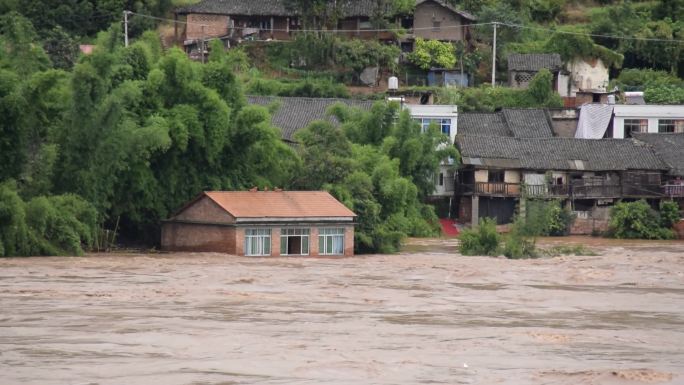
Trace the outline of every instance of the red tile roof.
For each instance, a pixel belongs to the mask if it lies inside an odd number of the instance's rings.
[[[311,218],[334,217],[356,217],[354,213],[327,192],[321,191],[212,191],[203,193],[236,218]]]

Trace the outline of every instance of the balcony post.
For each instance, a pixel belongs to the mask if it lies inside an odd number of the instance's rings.
[[[479,196],[477,195],[472,195],[471,210],[471,227],[472,225],[474,227],[478,225],[479,221]]]

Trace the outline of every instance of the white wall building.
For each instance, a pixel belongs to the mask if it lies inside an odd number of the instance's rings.
[[[434,123],[438,125],[443,133],[449,136],[449,145],[454,145],[457,130],[458,110],[456,105],[430,105],[404,104],[403,107],[409,110],[410,115],[422,125],[423,129],[427,129],[430,124]],[[440,169],[435,178],[435,189],[434,196],[438,196],[451,197],[454,192],[454,171],[449,169],[453,166],[453,159],[447,159],[440,164]]]
[[[615,105],[613,111],[613,121],[612,138],[622,138],[631,137],[631,132],[658,133],[684,133],[684,105]]]
[[[578,91],[587,91],[592,90],[606,92],[609,82],[609,71],[601,59],[575,59],[567,64],[567,69],[569,73],[570,83],[569,96],[575,97]],[[567,96],[562,93],[561,96]]]

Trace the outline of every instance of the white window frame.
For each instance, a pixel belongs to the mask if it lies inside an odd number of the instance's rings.
[[[309,255],[310,251],[310,228],[281,228],[280,251],[280,255]],[[291,237],[301,237],[300,253],[292,254],[288,254],[289,245],[289,241]]]
[[[625,138],[631,137],[633,133],[643,133],[648,132],[648,119],[625,119],[623,124],[625,131]],[[636,130],[633,128],[638,128]]]
[[[446,134],[444,135],[450,136],[451,128],[452,123],[450,118],[415,118],[421,125],[421,132],[426,133],[431,123],[435,123],[440,129],[441,133]],[[446,128],[446,133],[445,131]]]
[[[249,228],[245,230],[245,237],[244,252],[245,256],[271,256],[271,229],[265,228]]]
[[[345,228],[319,228],[319,255],[344,255],[345,243]]]

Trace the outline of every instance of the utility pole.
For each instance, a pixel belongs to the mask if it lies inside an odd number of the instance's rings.
[[[125,10],[123,11],[124,21],[124,27],[125,43],[125,47],[128,47],[129,43],[128,32],[128,15],[129,11]]]
[[[497,22],[493,22],[493,43],[492,64],[492,68],[491,81],[492,87],[495,87],[495,83],[496,77],[495,79],[496,63],[496,57],[497,47],[496,49],[497,41]]]

